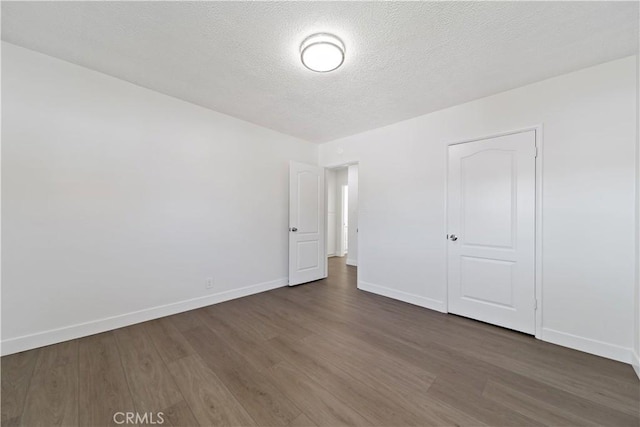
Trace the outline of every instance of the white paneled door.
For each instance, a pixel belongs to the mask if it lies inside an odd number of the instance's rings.
[[[324,188],[325,177],[323,168],[291,161],[290,165],[289,202],[289,286],[295,285],[321,279],[326,277],[325,223],[324,216],[325,195]]]
[[[535,130],[449,146],[448,185],[448,307],[449,312],[530,334],[535,334],[535,159],[536,155]]]

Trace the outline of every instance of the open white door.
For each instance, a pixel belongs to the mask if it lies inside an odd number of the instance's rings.
[[[295,162],[290,162],[289,203],[289,286],[295,285],[321,279],[326,277],[325,221],[324,209],[325,201],[324,185],[325,181],[324,168]]]
[[[448,306],[449,312],[531,334],[535,333],[535,147],[535,131],[530,131],[449,146],[448,199]]]

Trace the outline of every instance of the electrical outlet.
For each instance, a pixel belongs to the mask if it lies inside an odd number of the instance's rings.
[[[205,289],[212,289],[214,286],[214,280],[211,276],[210,278],[207,278],[205,284]]]

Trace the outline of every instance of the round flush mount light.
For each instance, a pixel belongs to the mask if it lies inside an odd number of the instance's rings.
[[[332,71],[341,66],[345,58],[345,47],[343,42],[337,37],[333,35],[325,33],[318,33],[308,37],[301,43],[300,50],[302,64],[309,69],[316,72],[327,72]]]

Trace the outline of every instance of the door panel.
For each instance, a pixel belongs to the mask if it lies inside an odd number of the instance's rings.
[[[326,252],[325,245],[324,198],[324,169],[316,166],[291,162],[290,169],[289,236],[289,282],[290,286],[317,280],[325,277]]]
[[[450,312],[531,334],[535,331],[535,131],[515,134],[449,146],[448,205],[448,300]]]
[[[466,244],[471,245],[512,248],[514,235],[515,203],[514,169],[515,153],[510,151],[496,150],[486,150],[461,158],[462,200],[462,228],[461,233]]]
[[[319,246],[317,241],[299,241],[297,244],[298,261],[297,266],[298,272],[311,269],[318,267],[318,258]]]
[[[324,191],[321,181],[321,177],[314,171],[301,170],[297,174],[297,189],[298,207],[295,219],[300,233],[318,233],[320,227],[319,220],[321,216],[318,211],[320,198]]]
[[[496,304],[506,307],[513,307],[513,272],[514,262],[463,256],[461,256],[461,294],[462,298],[473,301]]]

